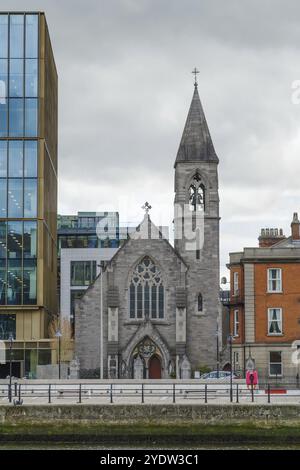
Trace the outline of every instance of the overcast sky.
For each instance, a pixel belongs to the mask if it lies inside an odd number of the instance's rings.
[[[141,205],[147,200],[153,205],[152,216],[155,223],[171,224],[173,208],[173,165],[193,91],[192,67],[200,68],[199,91],[219,160],[221,231],[221,270],[224,274],[229,251],[240,251],[245,246],[256,246],[260,227],[281,227],[289,235],[292,212],[300,210],[299,172],[300,168],[300,105],[292,102],[292,83],[300,78],[300,5],[298,0],[48,0],[1,0],[1,10],[40,10],[46,13],[59,76],[59,212],[64,214],[75,213],[80,210],[119,210],[122,223],[139,222],[142,217]]]

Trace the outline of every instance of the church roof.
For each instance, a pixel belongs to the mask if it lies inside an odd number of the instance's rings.
[[[149,214],[145,213],[144,217],[140,224],[136,228],[134,232],[129,234],[129,236],[124,242],[111,259],[109,263],[110,265],[118,257],[120,253],[131,240],[146,239],[144,240],[150,239],[149,240],[153,239],[155,240],[159,239],[169,247],[175,255],[183,264],[186,268],[188,267],[185,261],[174,247],[170,244],[169,240],[165,238],[163,234],[159,229],[152,221]]]
[[[199,96],[197,83],[195,83],[194,93],[188,114],[183,133],[177,154],[175,165],[180,162],[185,162],[210,161],[218,163],[218,158],[215,151]]]

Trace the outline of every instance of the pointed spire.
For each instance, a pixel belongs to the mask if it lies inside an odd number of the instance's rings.
[[[198,85],[196,80],[194,86],[194,93],[185,125],[183,133],[177,154],[175,165],[179,162],[190,161],[210,161],[219,162],[218,158],[215,152],[210,134],[204,113],[198,92]]]

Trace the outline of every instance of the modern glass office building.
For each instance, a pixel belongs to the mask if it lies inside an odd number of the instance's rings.
[[[90,284],[94,281],[97,274],[99,274],[99,265],[102,260],[109,260],[113,255],[122,242],[129,234],[123,235],[120,240],[120,229],[123,233],[125,228],[119,228],[119,212],[84,212],[80,211],[75,215],[57,215],[57,222],[58,264],[58,295],[60,303],[60,310],[61,316],[69,319],[73,333],[75,328],[75,313],[74,308],[75,300],[80,298]],[[131,228],[126,228],[128,232]]]
[[[51,341],[48,334],[48,327],[53,315],[57,315],[56,280],[56,260],[57,174],[57,74],[44,13],[17,13],[0,13],[0,341],[7,341],[11,336],[13,340],[13,375],[35,377],[37,365],[51,363]],[[0,365],[0,377],[7,375],[8,365]]]
[[[57,220],[58,242],[58,248],[60,253],[61,248],[114,248],[119,247],[121,241],[127,237],[127,233],[120,236],[120,230],[125,230],[119,227],[119,212],[78,212],[77,215],[58,215]]]

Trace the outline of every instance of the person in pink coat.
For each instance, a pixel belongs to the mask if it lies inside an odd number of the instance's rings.
[[[258,375],[257,370],[247,370],[246,375],[246,383],[248,388],[251,388],[253,385],[253,389],[254,387],[255,389],[258,384]]]

